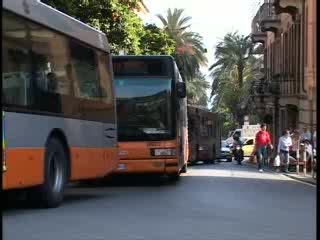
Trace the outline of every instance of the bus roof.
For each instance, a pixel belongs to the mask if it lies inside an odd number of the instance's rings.
[[[22,16],[35,22],[57,31],[86,43],[93,47],[98,48],[104,51],[110,52],[108,41],[106,35],[102,32],[87,25],[78,20],[67,15],[37,0],[3,0],[3,9],[7,10],[18,15]]]
[[[119,56],[112,56],[113,66],[113,70],[114,76],[160,76],[165,77],[172,76],[174,72],[174,68],[172,67],[172,63],[176,64],[175,63],[173,57],[168,55],[150,55],[146,56],[140,55],[123,55]]]

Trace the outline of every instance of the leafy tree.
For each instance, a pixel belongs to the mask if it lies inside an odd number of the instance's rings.
[[[139,47],[140,43],[140,36],[142,36],[144,30],[142,21],[133,11],[137,6],[137,0],[43,0],[43,2],[89,25],[106,33],[111,46],[112,52],[117,53],[123,49],[130,54],[140,54],[141,52]]]
[[[141,37],[140,42],[141,53],[145,55],[169,55],[173,54],[175,49],[176,45],[175,41],[166,33],[155,25],[153,24],[149,24],[144,27],[144,35]]]

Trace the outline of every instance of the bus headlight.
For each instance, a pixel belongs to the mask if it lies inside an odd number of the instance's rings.
[[[174,148],[165,148],[161,149],[153,149],[151,150],[152,156],[175,156],[176,154],[176,149]]]

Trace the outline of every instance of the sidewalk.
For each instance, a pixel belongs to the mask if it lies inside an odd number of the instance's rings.
[[[280,175],[281,174],[288,177],[298,181],[309,183],[315,185],[317,185],[317,178],[313,178],[312,179],[312,175],[309,172],[305,177],[301,172],[298,176],[296,172],[285,173],[279,172]],[[256,163],[254,163],[248,160],[246,161],[245,159],[245,163],[252,165],[256,165]],[[269,167],[267,167],[267,169],[273,172],[278,173],[278,172],[277,172],[273,169]],[[315,176],[317,177],[317,175]]]

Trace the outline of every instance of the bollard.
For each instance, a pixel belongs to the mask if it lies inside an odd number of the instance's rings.
[[[304,163],[303,169],[304,175],[305,177],[306,175],[306,167],[307,163],[306,165],[307,161],[306,163],[307,159],[306,154],[306,150],[304,146],[302,149],[302,159]]]
[[[313,178],[314,175],[314,161],[313,154],[311,154],[311,162],[310,160],[311,164],[311,174]]]
[[[300,158],[300,149],[297,149],[296,152],[296,171],[298,176],[299,174],[299,170],[300,166],[299,168],[300,164],[299,166]]]

